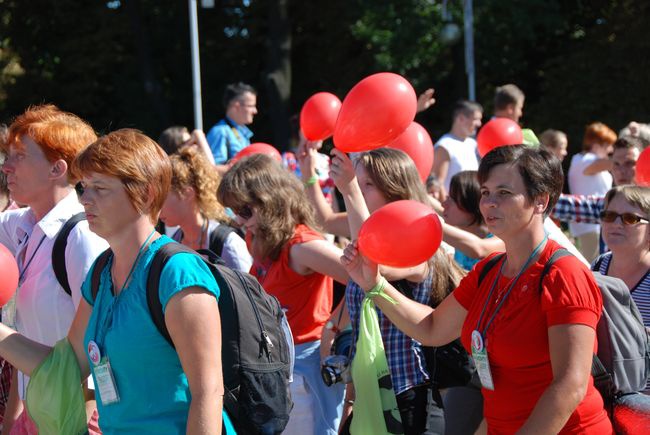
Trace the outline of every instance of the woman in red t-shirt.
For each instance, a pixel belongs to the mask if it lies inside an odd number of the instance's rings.
[[[375,297],[376,304],[400,329],[426,345],[441,346],[460,336],[462,343],[474,358],[483,387],[484,411],[489,433],[500,434],[520,433],[607,434],[613,431],[590,373],[592,355],[596,348],[595,327],[602,312],[602,301],[599,289],[589,271],[579,260],[570,256],[560,258],[544,279],[540,295],[539,278],[544,265],[559,245],[547,238],[543,225],[544,218],[552,208],[561,191],[563,176],[560,161],[548,152],[519,145],[495,148],[481,160],[478,177],[481,185],[480,209],[491,232],[505,242],[506,252],[479,284],[478,277],[485,264],[492,256],[478,264],[463,280],[457,289],[434,310],[408,299],[390,285],[378,272],[377,266],[359,254],[355,243],[348,246],[342,259],[352,277],[365,291],[384,292],[398,302],[394,305],[382,297]]]
[[[286,313],[295,345],[295,358],[293,391],[309,397],[296,401],[286,433],[336,434],[343,407],[344,384],[336,384],[328,388],[320,377],[320,341],[324,326],[331,316],[333,279],[346,284],[349,276],[339,261],[342,252],[315,230],[314,213],[299,179],[269,156],[257,154],[238,161],[224,175],[218,189],[218,199],[223,205],[231,208],[245,231],[248,245],[254,260],[251,270],[268,293],[277,297]],[[298,388],[303,382],[308,388]]]

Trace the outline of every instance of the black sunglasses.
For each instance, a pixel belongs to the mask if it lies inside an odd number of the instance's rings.
[[[251,208],[249,206],[245,206],[240,209],[232,211],[238,216],[245,220],[247,220],[251,218],[253,213]]]
[[[600,217],[602,221],[608,223],[612,223],[616,221],[616,219],[620,217],[623,224],[628,225],[632,225],[637,224],[640,222],[646,223],[650,223],[650,220],[632,213],[624,213],[620,214],[613,211],[604,210],[600,212]]]

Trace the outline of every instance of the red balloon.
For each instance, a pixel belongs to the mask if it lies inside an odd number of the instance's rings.
[[[645,148],[640,154],[636,164],[636,181],[638,185],[645,186],[650,186],[650,148]]]
[[[432,257],[440,245],[442,238],[442,227],[438,216],[431,208],[424,204],[413,200],[400,200],[388,204],[375,211],[363,224],[360,230],[358,240],[359,249],[363,255],[377,263],[394,267],[411,267],[422,263]]]
[[[303,133],[307,139],[312,141],[323,140],[329,137],[333,134],[337,118],[342,104],[338,97],[330,93],[325,92],[321,92],[315,94],[308,99],[303,106],[300,115],[300,126]]]
[[[523,135],[520,126],[514,121],[507,118],[499,117],[492,119],[485,124],[483,126],[478,133],[477,139],[479,155],[483,157],[491,150],[500,146],[521,144],[523,141]]]
[[[408,127],[415,117],[417,102],[415,91],[408,81],[399,75],[391,73],[378,73],[365,78],[355,85],[344,99],[336,124],[334,132],[334,142],[336,147],[345,152],[354,152],[370,150],[387,145],[399,136]]]
[[[273,158],[279,162],[283,161],[281,155],[276,148],[269,144],[260,142],[258,143],[253,143],[239,151],[229,162],[234,163],[243,158],[255,154],[264,154],[268,155]]]
[[[414,161],[421,179],[425,182],[431,171],[434,159],[434,151],[432,141],[426,129],[416,122],[412,122],[406,130],[392,142],[387,147],[398,149],[404,151]]]
[[[0,306],[5,305],[11,298],[14,294],[18,285],[19,275],[17,264],[13,255],[4,245],[0,244]]]

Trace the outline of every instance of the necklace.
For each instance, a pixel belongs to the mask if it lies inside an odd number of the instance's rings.
[[[205,236],[207,232],[209,221],[208,219],[201,215],[202,220],[203,219],[199,236],[194,240],[191,241],[187,240],[184,232],[182,232],[181,242],[187,246],[192,247],[196,247],[196,249],[202,249],[205,240]]]

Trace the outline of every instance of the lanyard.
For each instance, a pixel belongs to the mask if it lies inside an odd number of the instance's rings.
[[[44,241],[46,236],[44,235],[43,235],[40,240],[31,256],[20,272],[19,277],[19,283],[22,284],[25,274],[29,266],[33,260],[36,254]],[[28,242],[29,244],[28,240],[25,246],[25,252],[28,248]]]
[[[500,276],[506,260],[506,255],[501,264],[496,278],[493,282],[477,323],[476,329],[481,333],[481,338],[485,341],[485,335],[489,327],[511,292],[521,276],[529,266],[532,261],[539,252],[548,238],[548,234],[545,234],[544,238],[533,251],[519,272],[509,286],[506,292],[482,331],[479,329],[485,313]]]
[[[141,246],[128,274],[126,279],[124,282],[118,295],[113,298],[107,309],[107,313],[101,325],[101,329],[99,326],[99,321],[95,333],[95,342],[101,350],[103,355],[105,354],[104,341],[107,334],[112,325],[115,304],[122,293],[130,281],[136,266],[148,243],[155,233],[157,231],[154,229]],[[111,260],[110,268],[112,269],[114,257]],[[112,273],[111,275],[111,288],[112,286]]]

